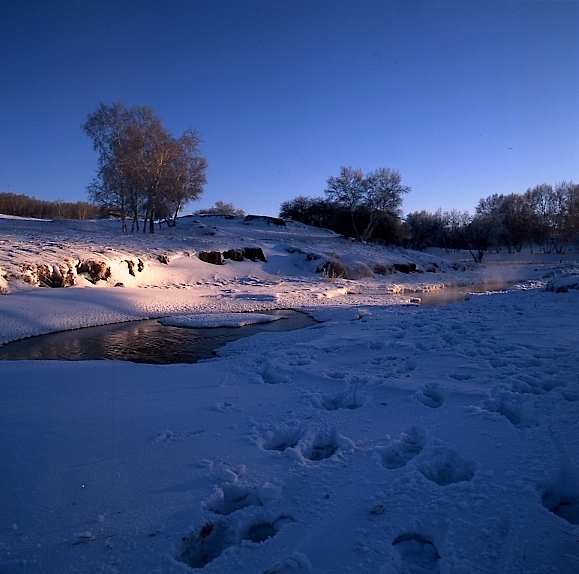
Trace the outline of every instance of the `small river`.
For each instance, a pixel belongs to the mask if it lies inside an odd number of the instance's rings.
[[[265,323],[252,324],[241,327],[194,328],[163,325],[156,320],[136,321],[64,331],[15,341],[0,347],[0,360],[98,360],[107,359],[154,364],[194,363],[200,360],[212,358],[218,348],[238,339],[264,332],[288,331],[315,325],[316,321],[306,314],[290,310],[276,310],[261,313],[284,318]]]

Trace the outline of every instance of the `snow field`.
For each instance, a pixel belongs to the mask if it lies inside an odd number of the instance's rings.
[[[299,331],[268,333],[236,341],[219,350],[219,357],[191,365],[152,366],[117,362],[3,362],[0,366],[2,393],[0,397],[0,571],[4,573],[247,573],[334,572],[471,574],[494,573],[566,574],[579,571],[579,290],[570,287],[571,266],[556,271],[551,292],[539,287],[498,294],[473,296],[460,305],[426,308],[396,305],[390,295],[400,283],[417,287],[427,284],[423,275],[368,282],[321,282],[292,264],[282,275],[263,270],[278,253],[277,270],[294,256],[277,248],[269,233],[268,264],[226,265],[222,268],[200,265],[205,277],[198,286],[185,257],[170,281],[159,271],[159,287],[35,289],[23,285],[0,300],[1,342],[52,330],[153,316],[166,316],[193,324],[212,312],[210,324],[232,321],[227,313],[293,306],[324,322]],[[220,226],[204,240],[231,241]],[[468,272],[459,272],[450,281],[470,281]],[[21,231],[10,242],[25,247]],[[435,288],[442,274],[433,274],[430,287]],[[531,268],[528,276],[544,275]]]

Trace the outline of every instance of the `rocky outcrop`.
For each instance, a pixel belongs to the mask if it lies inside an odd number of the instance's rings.
[[[129,274],[134,277],[136,276],[135,270],[139,272],[143,271],[145,266],[144,262],[139,258],[136,265],[133,260],[129,259],[124,260],[124,261],[127,265]]]
[[[91,282],[95,284],[99,281],[103,280],[105,281],[111,277],[111,269],[104,261],[87,260],[89,261],[79,262],[76,269],[77,274],[87,273]]]
[[[112,273],[110,264],[100,260],[90,260],[78,261],[65,259],[64,261],[56,263],[35,263],[25,262],[20,265],[19,273],[9,275],[0,271],[0,294],[8,292],[8,279],[20,279],[32,285],[43,287],[58,288],[69,287],[75,285],[79,275],[83,275],[91,283],[96,284],[100,281],[112,281]],[[137,260],[127,259],[120,261],[127,264],[129,274],[136,277],[136,272],[141,272],[146,268],[143,260],[139,258]]]
[[[222,252],[220,251],[201,251],[198,256],[201,261],[216,265],[222,265],[225,259],[238,262],[248,259],[255,262],[257,261],[268,262],[262,249],[258,247],[246,247],[242,249],[230,249]]]
[[[170,257],[169,254],[165,253],[158,255],[157,259],[160,262],[168,265],[170,261]]]
[[[247,247],[243,249],[243,257],[251,260],[255,262],[257,261],[268,262],[262,249],[258,247]]]
[[[317,272],[322,273],[324,278],[331,279],[348,279],[349,275],[348,268],[344,264],[339,261],[335,260],[327,260],[321,265],[317,268]]]
[[[0,295],[5,295],[9,293],[7,279],[8,279],[7,275],[4,270],[0,267]]]
[[[57,288],[62,287],[66,287],[74,285],[76,280],[76,270],[70,262],[67,262],[55,265],[49,265],[43,264],[38,266],[37,271],[39,284],[45,286]]]
[[[228,250],[223,252],[223,258],[226,259],[239,262],[243,261],[244,256],[243,254],[243,250],[239,249],[230,249]]]
[[[387,276],[385,275],[390,275],[394,272],[394,268],[391,266],[387,266],[383,264],[375,264],[373,270],[374,273],[378,275]]]
[[[416,272],[417,268],[416,264],[414,263],[394,263],[393,265],[395,270],[405,274],[408,274],[412,272]]]
[[[222,265],[224,260],[222,252],[218,251],[201,251],[198,255],[199,259],[204,262],[216,265]]]

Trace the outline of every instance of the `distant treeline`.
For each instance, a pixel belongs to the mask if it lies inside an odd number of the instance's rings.
[[[41,200],[21,194],[5,193],[0,193],[0,213],[8,215],[45,219],[86,219],[100,215],[99,207],[91,203],[81,201],[74,203],[59,200],[55,201],[49,201]]]
[[[342,193],[347,200],[336,201],[334,191],[326,188],[326,198],[299,196],[281,205],[280,217],[293,219],[310,225],[327,228],[350,237],[361,239],[355,229],[363,227],[373,217],[379,223],[365,239],[375,242],[389,243],[417,250],[433,247],[444,248],[448,250],[470,249],[475,261],[481,262],[486,251],[506,249],[510,252],[518,252],[525,246],[538,246],[541,251],[548,253],[564,253],[569,246],[579,246],[579,184],[563,181],[554,186],[547,184],[538,185],[522,194],[494,194],[480,200],[473,215],[456,211],[431,213],[424,211],[410,213],[403,219],[399,209],[382,210],[376,217],[377,208],[365,200],[359,186],[347,181],[343,187],[350,194]]]

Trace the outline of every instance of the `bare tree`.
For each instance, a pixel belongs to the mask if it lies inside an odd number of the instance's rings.
[[[500,231],[496,224],[494,217],[484,214],[478,214],[473,217],[471,221],[464,229],[464,238],[466,246],[476,263],[482,263],[484,255],[495,243],[498,235]]]
[[[368,241],[378,225],[400,217],[400,208],[402,204],[402,195],[410,191],[410,187],[402,185],[400,175],[398,171],[382,167],[364,176],[360,168],[342,167],[338,177],[332,176],[328,178],[325,193],[331,201],[348,209],[357,241]]]
[[[422,250],[428,247],[437,246],[442,246],[443,240],[445,221],[440,210],[433,214],[423,210],[423,211],[411,213],[406,216],[405,223],[405,229],[407,232],[408,242],[407,244],[409,248],[417,250]]]
[[[113,207],[120,215],[123,233],[127,231],[126,219],[129,213],[133,221],[133,229],[139,229],[139,218],[144,219],[144,229],[154,233],[154,220],[163,219],[175,225],[179,211],[187,201],[197,199],[202,192],[206,180],[205,171],[208,163],[199,153],[200,138],[194,130],[188,128],[180,138],[174,138],[163,126],[149,106],[135,106],[127,109],[122,102],[116,101],[109,105],[101,103],[95,112],[89,115],[82,128],[93,141],[94,150],[99,153],[97,176],[88,188],[90,197],[99,204]]]

